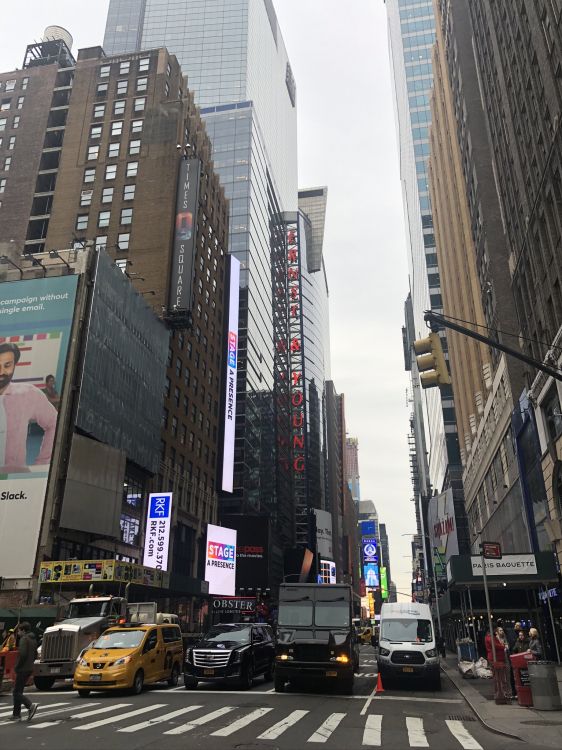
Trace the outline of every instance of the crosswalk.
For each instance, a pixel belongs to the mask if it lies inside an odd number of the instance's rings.
[[[166,703],[149,704],[139,708],[130,703],[89,702],[80,704],[77,712],[75,702],[68,701],[41,706],[33,722],[25,726],[37,736],[64,723],[64,729],[85,733],[105,728],[113,732],[131,734],[155,729],[162,738],[184,735],[198,728],[198,740],[201,736],[201,727],[212,738],[226,738],[249,729],[257,742],[276,740],[282,737],[291,746],[306,744],[324,744],[347,737],[350,730],[357,727],[357,712],[333,712],[319,718],[318,713],[302,709],[289,711],[274,707],[236,706],[229,705],[211,709],[199,703],[176,708]],[[441,722],[433,718],[430,731],[424,723],[424,719],[418,716],[399,716],[372,712],[360,717],[360,734],[362,747],[383,747],[385,724],[395,737],[397,730],[404,733],[403,747],[426,748],[431,746],[428,737],[432,738],[434,747],[455,747],[464,750],[484,750],[458,716]],[[0,712],[0,732],[13,725],[9,720],[10,711]],[[443,733],[454,742],[443,745]],[[436,733],[436,722],[441,730]]]

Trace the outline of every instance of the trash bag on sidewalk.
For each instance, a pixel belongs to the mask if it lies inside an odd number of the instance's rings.
[[[493,675],[492,670],[489,668],[487,660],[483,658],[479,658],[475,663],[475,673],[478,678],[488,679],[492,679]]]
[[[475,663],[471,661],[466,661],[462,660],[458,662],[458,668],[460,672],[464,678],[477,678],[475,667]]]

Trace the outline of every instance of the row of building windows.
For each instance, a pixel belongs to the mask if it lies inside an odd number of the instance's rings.
[[[126,96],[129,91],[129,81],[126,79],[116,81],[116,96]],[[136,84],[135,89],[137,93],[146,92],[148,88],[148,77],[141,77],[136,79]],[[109,82],[102,82],[96,85],[96,92],[98,96],[107,96],[109,92]]]
[[[15,91],[17,86],[17,79],[10,79],[5,81],[4,90],[7,93]],[[27,90],[29,83],[29,77],[25,77],[21,79],[20,86],[20,90]],[[0,92],[2,89],[2,81],[0,81]]]
[[[123,132],[124,121],[118,120],[111,123],[110,133],[112,137],[122,136]],[[103,125],[93,124],[90,129],[90,139],[94,140],[102,138]],[[130,124],[130,133],[138,133],[142,132],[144,121],[143,119],[138,119],[136,120],[132,120]]]
[[[4,132],[7,128],[10,129],[18,129],[21,121],[21,116],[15,115],[13,118],[11,126],[8,126],[8,117],[0,117],[0,132]]]
[[[6,145],[8,150],[15,150],[16,138],[15,136],[11,136],[7,141]],[[4,140],[2,136],[0,136],[0,148],[2,148],[3,144],[3,140]]]
[[[93,189],[81,190],[80,203],[80,207],[91,206],[93,194]],[[132,184],[123,186],[123,200],[127,201],[132,200],[135,198],[136,185]],[[114,196],[114,187],[108,187],[102,189],[101,203],[112,203]]]
[[[0,101],[0,112],[6,111],[10,110],[12,106],[12,102],[14,101],[12,97],[2,98]],[[25,100],[25,96],[19,96],[16,101],[16,109],[22,109],[24,105]]]
[[[133,218],[133,207],[129,208],[123,208],[120,212],[120,225],[128,225],[132,224]],[[111,211],[109,210],[99,211],[97,225],[99,228],[109,226],[111,218]],[[89,220],[89,214],[79,214],[77,217],[75,227],[77,231],[83,231],[88,228]]]
[[[105,166],[104,180],[112,180],[116,179],[118,172],[118,164],[110,164]],[[136,177],[138,173],[138,168],[139,164],[138,161],[131,161],[126,163],[126,177],[129,178]],[[84,172],[83,183],[94,183],[96,176],[96,168],[86,168]]]
[[[134,139],[128,142],[128,155],[137,155],[140,153],[141,143],[140,139]],[[115,158],[119,157],[121,144],[118,142],[108,144],[107,154],[108,158]],[[88,146],[87,157],[87,161],[96,161],[99,157],[100,149],[99,145]]]
[[[125,99],[119,99],[114,101],[112,110],[114,116],[124,116],[126,110],[127,100]],[[99,103],[94,105],[93,114],[93,119],[100,119],[106,116],[105,115],[107,110],[107,103]],[[134,98],[133,103],[133,112],[136,113],[144,111],[146,107],[147,98],[144,96]]]
[[[140,73],[148,72],[150,68],[150,57],[139,58],[138,62],[137,71]],[[131,59],[115,64],[119,66],[119,75],[126,75],[130,73],[131,69]],[[110,77],[112,65],[110,64],[106,64],[99,67],[99,77],[102,78]],[[170,69],[169,64],[167,69]]]

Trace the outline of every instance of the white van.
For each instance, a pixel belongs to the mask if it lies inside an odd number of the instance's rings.
[[[410,603],[384,603],[381,608],[381,612],[378,655],[377,660],[378,670],[383,682],[393,680],[404,680],[414,677],[420,677],[435,690],[439,690],[441,686],[440,677],[440,665],[430,607],[426,604]]]

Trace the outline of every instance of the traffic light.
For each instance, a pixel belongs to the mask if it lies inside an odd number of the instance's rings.
[[[441,340],[437,332],[431,332],[427,338],[414,341],[413,346],[416,354],[421,355],[416,357],[417,367],[421,374],[420,377],[422,388],[428,388],[447,385],[451,384],[451,380],[442,348]]]

